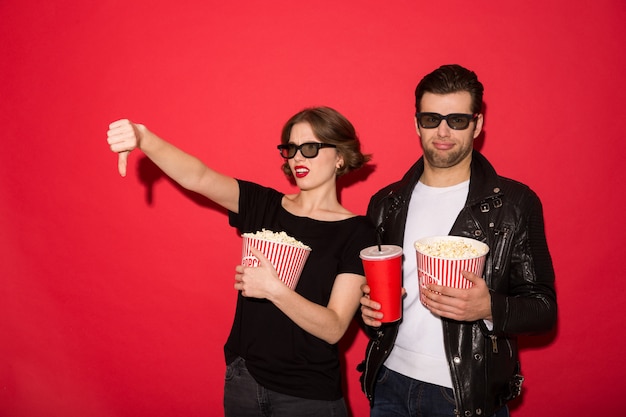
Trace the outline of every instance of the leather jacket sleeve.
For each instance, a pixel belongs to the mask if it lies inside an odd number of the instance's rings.
[[[511,180],[501,179],[499,193],[494,197],[487,199],[468,209],[471,213],[461,214],[450,234],[483,239],[491,248],[485,268],[485,278],[490,289],[492,300],[493,329],[486,334],[520,335],[547,331],[554,327],[556,320],[556,297],[554,287],[554,273],[545,235],[541,202],[534,192],[523,185]],[[500,206],[502,198],[507,200],[506,206]],[[481,329],[486,330],[485,326],[481,324]]]

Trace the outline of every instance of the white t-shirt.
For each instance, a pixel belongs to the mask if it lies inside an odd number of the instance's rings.
[[[417,264],[414,246],[414,242],[422,237],[448,235],[459,213],[464,206],[469,190],[469,180],[450,187],[431,187],[418,182],[411,196],[405,228],[404,242],[403,285],[407,293],[403,301],[403,319],[393,350],[384,365],[390,369],[414,379],[446,387],[452,388],[451,376],[444,349],[442,324],[439,317],[429,312],[420,302],[417,272]]]

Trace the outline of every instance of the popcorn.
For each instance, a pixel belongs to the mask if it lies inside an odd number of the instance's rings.
[[[263,229],[254,233],[243,233],[242,237],[252,238],[257,239],[270,241],[290,245],[295,246],[299,248],[310,250],[311,248],[303,243],[294,238],[290,236],[284,231],[279,232],[275,232],[265,229]]]
[[[263,229],[254,233],[242,233],[242,265],[250,267],[255,267],[259,265],[259,260],[256,256],[252,255],[251,248],[253,247],[260,251],[270,262],[275,269],[280,279],[293,291],[296,287],[305,264],[311,251],[310,247],[283,232],[275,232]]]
[[[474,283],[464,277],[462,271],[472,272],[478,276],[482,276],[486,258],[489,248],[485,243],[473,239],[457,236],[434,236],[417,240],[414,244],[416,250],[418,275],[421,292],[426,285],[433,283],[440,285],[457,288],[470,288]]]
[[[426,243],[420,242],[415,242],[415,248],[419,251],[430,256],[449,259],[463,259],[481,256],[487,253],[487,250],[480,250],[476,247],[462,240],[437,240]]]

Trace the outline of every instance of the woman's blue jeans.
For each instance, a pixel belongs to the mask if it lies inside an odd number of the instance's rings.
[[[347,417],[347,408],[343,398],[335,401],[314,400],[296,397],[278,393],[264,388],[255,381],[249,373],[242,358],[238,358],[226,368],[224,395],[224,405],[225,417]]]
[[[374,405],[371,411],[370,417],[454,417],[455,401],[452,389],[415,380],[391,370],[383,366],[380,371],[376,384]],[[504,407],[491,417],[509,417],[508,407]]]

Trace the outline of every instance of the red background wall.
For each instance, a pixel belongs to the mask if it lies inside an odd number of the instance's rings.
[[[363,213],[371,193],[400,176],[421,153],[413,125],[413,89],[420,77],[443,63],[459,63],[475,70],[486,87],[486,120],[481,149],[502,173],[531,185],[544,201],[547,233],[556,268],[560,315],[555,333],[525,340],[522,357],[525,376],[524,397],[513,405],[513,416],[615,414],[626,368],[624,357],[624,158],[626,5],[620,0],[572,1],[390,1],[243,2],[193,1],[27,1],[5,0],[0,2],[0,239],[0,416],[220,416],[224,367],[222,351],[234,310],[233,269],[239,258],[240,240],[227,223],[225,213],[175,186],[139,153],[133,153],[128,178],[120,179],[105,140],[108,123],[124,116],[140,122],[226,173],[289,191],[275,147],[283,121],[305,106],[326,104],[344,113],[356,126],[367,152],[373,153],[376,169],[367,179],[343,188],[342,201],[352,210]],[[355,417],[368,415],[354,368],[363,356],[365,337],[353,327],[345,342],[348,402]]]

